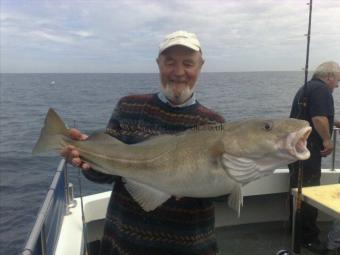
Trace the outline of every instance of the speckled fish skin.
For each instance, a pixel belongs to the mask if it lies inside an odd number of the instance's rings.
[[[59,150],[70,144],[76,147],[79,151],[82,159],[90,164],[92,168],[100,172],[124,177],[127,189],[140,205],[147,211],[153,210],[171,196],[182,197],[214,197],[232,193],[237,202],[229,205],[237,210],[242,202],[240,191],[241,186],[254,180],[273,173],[276,168],[298,160],[303,160],[308,158],[310,154],[306,147],[306,140],[311,130],[308,122],[294,119],[278,119],[264,120],[258,119],[229,122],[222,124],[197,127],[175,135],[160,135],[134,145],[125,144],[105,133],[97,133],[92,135],[85,141],[74,141],[69,138],[68,131],[63,122],[53,109],[49,109],[39,140],[33,150],[34,154],[50,150]]]

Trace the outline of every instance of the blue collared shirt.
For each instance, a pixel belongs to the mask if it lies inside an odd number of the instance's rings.
[[[165,96],[162,92],[159,92],[158,94],[158,98],[163,102],[170,105],[172,107],[176,107],[180,108],[192,105],[196,103],[196,99],[195,94],[194,92],[192,96],[191,96],[189,100],[188,100],[184,103],[179,105],[175,105],[170,102]]]

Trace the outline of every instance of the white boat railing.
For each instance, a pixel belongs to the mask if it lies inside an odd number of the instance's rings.
[[[68,184],[66,164],[64,158],[59,164],[50,186],[48,190],[42,206],[39,211],[34,225],[30,234],[22,251],[22,255],[50,255],[54,254],[60,231],[62,225],[63,217],[68,213],[68,209],[73,198],[73,192],[72,185]]]

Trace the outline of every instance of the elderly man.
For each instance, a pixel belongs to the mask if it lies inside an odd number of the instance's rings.
[[[332,152],[333,148],[331,141],[331,136],[333,125],[340,127],[340,122],[334,120],[334,113],[333,90],[339,86],[340,76],[340,67],[336,62],[331,61],[320,64],[316,69],[311,80],[308,82],[306,87],[301,87],[295,97],[292,106],[290,117],[308,120],[312,128],[312,132],[308,139],[307,146],[312,154],[308,160],[303,161],[303,186],[311,186],[320,185],[321,169],[321,158],[327,156]],[[317,209],[307,204],[302,204],[302,227],[303,233],[302,237],[303,245],[313,252],[323,254],[326,250],[325,246],[319,241],[319,230],[316,223],[318,213]],[[289,165],[291,177],[291,187],[297,187],[298,162]],[[302,97],[307,97],[307,104],[305,112],[300,110],[299,102]]]
[[[104,232],[100,250],[100,254],[135,254],[147,254],[152,255],[179,254],[217,254],[217,247],[214,232],[214,208],[211,200],[185,197],[180,199],[172,198],[153,211],[147,213],[139,206],[125,189],[124,180],[120,177],[104,174],[94,171],[88,163],[80,161],[79,152],[72,148],[68,148],[62,153],[66,156],[71,157],[72,164],[81,167],[85,176],[92,181],[99,183],[115,183],[108,207]],[[178,31],[168,35],[160,45],[157,61],[160,74],[160,92],[155,94],[135,95],[124,97],[120,100],[115,108],[107,126],[107,133],[128,144],[134,144],[156,135],[167,133],[176,133],[198,125],[224,123],[223,117],[203,106],[196,100],[194,92],[199,74],[204,63],[200,43],[195,34],[182,31]],[[73,129],[70,135],[75,139],[87,139],[85,135]]]

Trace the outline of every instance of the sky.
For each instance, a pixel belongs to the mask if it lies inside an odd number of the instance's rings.
[[[165,35],[177,30],[184,30],[196,33],[201,42],[205,63],[202,71],[209,72],[281,71],[299,71],[305,67],[308,22],[309,0],[174,0],[170,1],[158,0],[35,0],[0,0],[0,72],[5,73],[133,73],[159,72],[155,61],[159,44]],[[340,62],[340,0],[313,0],[311,39],[309,64],[311,70],[323,61],[332,60]]]

